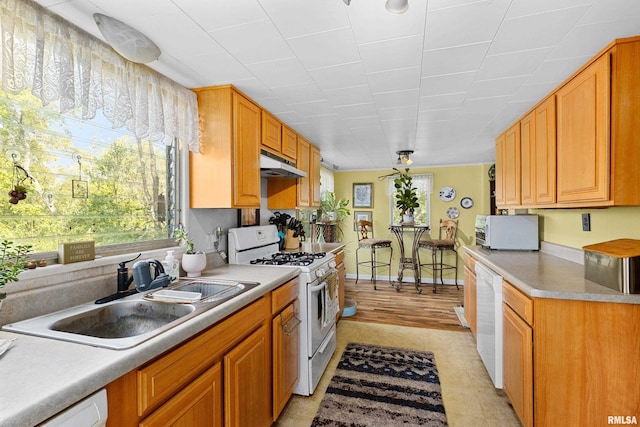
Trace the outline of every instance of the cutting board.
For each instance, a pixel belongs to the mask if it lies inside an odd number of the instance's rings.
[[[584,245],[583,250],[600,253],[618,258],[627,258],[640,256],[640,240],[634,239],[617,239],[609,241],[585,246]]]

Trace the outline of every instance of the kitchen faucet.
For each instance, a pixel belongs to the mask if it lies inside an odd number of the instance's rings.
[[[133,294],[137,292],[136,288],[129,290],[129,287],[133,281],[133,276],[129,276],[128,269],[126,266],[127,263],[134,261],[140,257],[141,253],[134,258],[126,261],[120,262],[117,272],[117,291],[116,293],[103,298],[101,298],[95,301],[96,304],[100,304],[108,302],[128,296]]]

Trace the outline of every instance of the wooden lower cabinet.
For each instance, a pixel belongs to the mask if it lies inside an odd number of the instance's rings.
[[[217,363],[192,383],[142,421],[139,425],[140,427],[193,426],[223,427],[222,396],[222,376],[221,364]]]
[[[477,333],[476,304],[476,285],[475,262],[473,258],[468,255],[465,255],[464,280],[464,316],[475,339]]]
[[[265,324],[224,356],[224,402],[225,426],[233,427],[254,426],[271,426],[271,418],[270,342],[267,326]]]
[[[166,353],[114,381],[107,385],[109,417],[106,424],[113,427],[156,426],[187,426],[191,427],[210,426],[270,426],[272,422],[272,378],[271,355],[272,351],[271,328],[272,294],[277,293],[278,288]],[[297,287],[297,278],[281,287],[287,286],[293,282]]]
[[[533,427],[533,330],[511,307],[503,303],[503,358],[504,362],[503,371],[503,388],[511,403],[513,408],[524,427]]]

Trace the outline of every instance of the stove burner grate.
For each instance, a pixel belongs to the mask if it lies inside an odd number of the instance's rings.
[[[303,266],[307,266],[313,263],[316,259],[320,259],[326,256],[325,252],[310,253],[308,252],[281,252],[272,255],[271,258],[262,258],[249,261],[251,264],[270,265],[282,265]]]

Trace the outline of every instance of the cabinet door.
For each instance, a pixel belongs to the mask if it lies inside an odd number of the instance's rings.
[[[310,172],[311,176],[309,186],[310,184],[311,198],[311,206],[316,207],[320,207],[320,200],[321,196],[320,191],[320,177],[321,157],[320,150],[316,147],[312,145],[311,147],[310,162]]]
[[[297,299],[280,313],[274,317],[272,322],[273,344],[273,421],[276,421],[282,410],[288,401],[298,380],[299,370],[299,323],[298,301]]]
[[[297,137],[297,133],[288,127],[284,125],[282,127],[282,153],[284,156],[297,163],[297,150],[298,144]]]
[[[260,207],[260,167],[259,163],[261,126],[261,109],[250,101],[234,91],[233,99],[234,149],[234,158],[233,173],[234,181],[233,185],[234,207]],[[213,187],[210,191],[216,191]]]
[[[243,427],[247,426],[258,427],[271,425],[271,389],[270,340],[268,333],[268,327],[264,325],[257,330],[224,356],[224,409],[225,427]]]
[[[513,311],[507,304],[503,304],[503,388],[523,426],[528,427],[533,426],[533,329]]]
[[[495,202],[498,207],[504,206],[506,204],[504,188],[505,182],[505,163],[504,159],[505,147],[505,132],[496,138],[496,146],[495,153],[496,151],[495,168]],[[495,215],[495,212],[490,213]]]
[[[537,204],[551,204],[556,202],[556,101],[555,96],[551,96],[535,109],[535,147],[534,151],[535,161],[535,180],[534,184],[535,192],[534,199]]]
[[[609,199],[609,151],[610,83],[610,56],[605,54],[557,91],[557,202],[605,201]]]
[[[475,339],[476,336],[476,321],[477,323],[476,315],[476,274],[465,265],[464,270],[464,310],[465,318]]]
[[[535,110],[523,118],[520,122],[520,148],[521,156],[520,160],[521,178],[521,203],[524,205],[531,205],[535,203],[535,190],[534,185],[536,181],[535,133],[536,129],[535,125],[536,117]]]
[[[221,364],[217,363],[197,379],[160,407],[149,416],[139,423],[139,427],[178,427],[203,426],[219,427],[223,426],[222,407],[222,385]]]
[[[267,148],[274,153],[280,154],[282,147],[282,125],[280,121],[265,110],[262,110],[262,132],[261,139],[262,146]]]
[[[298,183],[297,187],[298,193],[298,206],[305,207],[310,207],[310,179],[311,175],[310,166],[310,160],[311,148],[310,143],[300,136],[298,136],[298,156],[297,167],[301,170],[307,173],[307,176],[303,178],[298,178]]]
[[[520,123],[518,123],[507,130],[505,134],[504,149],[503,155],[504,161],[504,197],[506,205],[520,205],[521,180],[521,175],[520,162],[521,158],[520,151]]]

